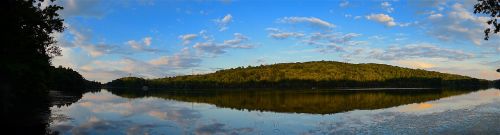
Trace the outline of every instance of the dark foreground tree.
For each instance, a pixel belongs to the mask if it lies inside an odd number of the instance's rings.
[[[46,131],[44,129],[37,120],[42,120],[48,116],[41,116],[40,112],[48,112],[48,92],[47,79],[49,75],[51,66],[50,59],[55,56],[60,55],[60,50],[54,43],[56,42],[51,35],[55,32],[63,32],[63,20],[59,16],[57,11],[62,9],[62,7],[53,5],[45,6],[41,4],[44,0],[4,0],[0,6],[1,22],[2,44],[0,48],[0,79],[2,120],[4,128],[10,130],[15,134],[24,134],[32,132],[39,134]]]
[[[490,16],[490,18],[486,23],[492,27],[485,29],[484,34],[485,32],[485,38],[483,39],[488,40],[489,38],[489,34],[492,33],[496,33],[500,32],[500,22],[496,21],[498,20],[496,19],[500,17],[500,0],[478,0],[478,3],[474,5],[474,13],[477,14],[477,13],[486,14]]]

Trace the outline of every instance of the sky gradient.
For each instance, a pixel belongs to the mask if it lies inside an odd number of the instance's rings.
[[[355,0],[335,1],[320,0],[306,1],[269,1],[259,0],[255,1],[149,0],[125,0],[121,1],[103,0],[60,0],[53,3],[46,2],[42,5],[55,4],[63,6],[64,10],[59,12],[65,20],[66,32],[53,34],[62,50],[62,55],[52,59],[53,65],[69,67],[81,73],[86,79],[107,82],[120,77],[133,76],[152,78],[180,75],[209,73],[217,70],[242,66],[294,62],[329,60],[353,63],[378,63],[464,75],[484,79],[498,79],[500,75],[494,71],[500,67],[500,37],[497,33],[487,41],[483,41],[487,17],[473,14],[473,6],[476,0],[452,1],[429,1],[425,0],[407,1],[400,0],[378,1],[359,1]]]

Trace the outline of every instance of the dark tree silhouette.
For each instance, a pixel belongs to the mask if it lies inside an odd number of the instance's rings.
[[[49,80],[48,87],[52,90],[63,91],[68,92],[72,92],[76,94],[85,92],[90,89],[99,89],[101,84],[99,82],[91,81],[86,80],[84,77],[77,72],[70,68],[66,68],[61,66],[57,67],[52,67],[51,70]]]
[[[489,38],[489,34],[492,33],[496,33],[500,32],[500,22],[497,22],[497,18],[500,17],[500,0],[478,0],[478,3],[474,5],[474,13],[476,14],[478,13],[487,14],[492,18],[486,22],[487,24],[492,26],[493,28],[494,29],[489,28],[485,29],[484,34],[485,32],[485,38],[483,39],[488,40]]]
[[[60,32],[64,31],[63,20],[56,11],[64,9],[60,6],[53,5],[45,6],[41,4],[44,0],[4,0],[0,6],[0,15],[2,19],[1,23],[2,43],[0,50],[0,79],[2,120],[6,129],[12,130],[13,134],[43,134],[45,127],[41,126],[40,120],[47,119],[40,116],[40,112],[48,112],[48,88],[47,83],[51,68],[50,59],[55,56],[60,55],[60,49],[54,44],[56,41],[51,35],[55,32]]]

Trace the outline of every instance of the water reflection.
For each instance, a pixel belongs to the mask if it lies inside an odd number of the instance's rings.
[[[377,109],[413,103],[435,100],[440,98],[467,93],[476,90],[472,89],[453,90],[423,89],[414,89],[394,90],[396,89],[380,90],[346,90],[342,91],[336,90],[210,90],[188,91],[174,91],[170,90],[160,91],[147,91],[147,92],[135,90],[114,90],[110,92],[123,97],[134,98],[149,96],[176,100],[186,102],[206,103],[216,105],[216,106],[241,110],[249,110],[297,113],[328,114],[349,111],[359,109],[357,110]]]
[[[129,91],[113,92],[105,90],[98,92],[84,94],[81,99],[70,105],[55,106],[51,107],[52,115],[51,129],[62,134],[219,134],[320,134],[339,133],[376,134],[399,133],[409,134],[472,133],[500,133],[500,129],[491,126],[500,124],[500,92],[497,88],[472,92],[462,91],[405,92],[332,92],[322,91],[316,92],[290,91],[286,93],[270,92],[230,93],[224,92],[212,94],[200,92],[194,93],[170,92],[152,92],[135,94]],[[320,109],[329,107],[346,108],[342,109]],[[275,105],[279,109],[266,108]],[[280,112],[301,112],[299,113],[278,113]],[[313,111],[304,111],[308,109],[318,109]],[[328,105],[335,104],[349,104],[347,105]],[[334,112],[344,112],[342,113],[328,114]],[[321,107],[306,107],[314,105]],[[236,103],[229,103],[232,99]],[[241,103],[239,107],[234,106]],[[251,98],[257,101],[252,102]]]

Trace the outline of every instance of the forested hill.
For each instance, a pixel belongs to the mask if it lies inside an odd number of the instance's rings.
[[[74,92],[81,93],[89,90],[90,89],[100,89],[101,87],[101,83],[99,82],[86,80],[85,78],[76,71],[73,70],[73,69],[60,66],[58,67],[52,67],[52,65],[49,69],[49,73],[47,77],[46,78],[47,83],[46,84],[49,89],[54,90],[61,91]]]
[[[138,87],[147,86],[155,88],[197,89],[212,88],[328,88],[351,87],[456,87],[488,85],[488,81],[464,76],[417,69],[404,68],[395,66],[380,64],[354,64],[331,61],[314,61],[316,62],[292,63],[283,63],[279,64],[242,67],[220,70],[213,73],[201,75],[191,75],[153,79],[148,80],[140,78],[121,78],[108,83],[107,87]]]

